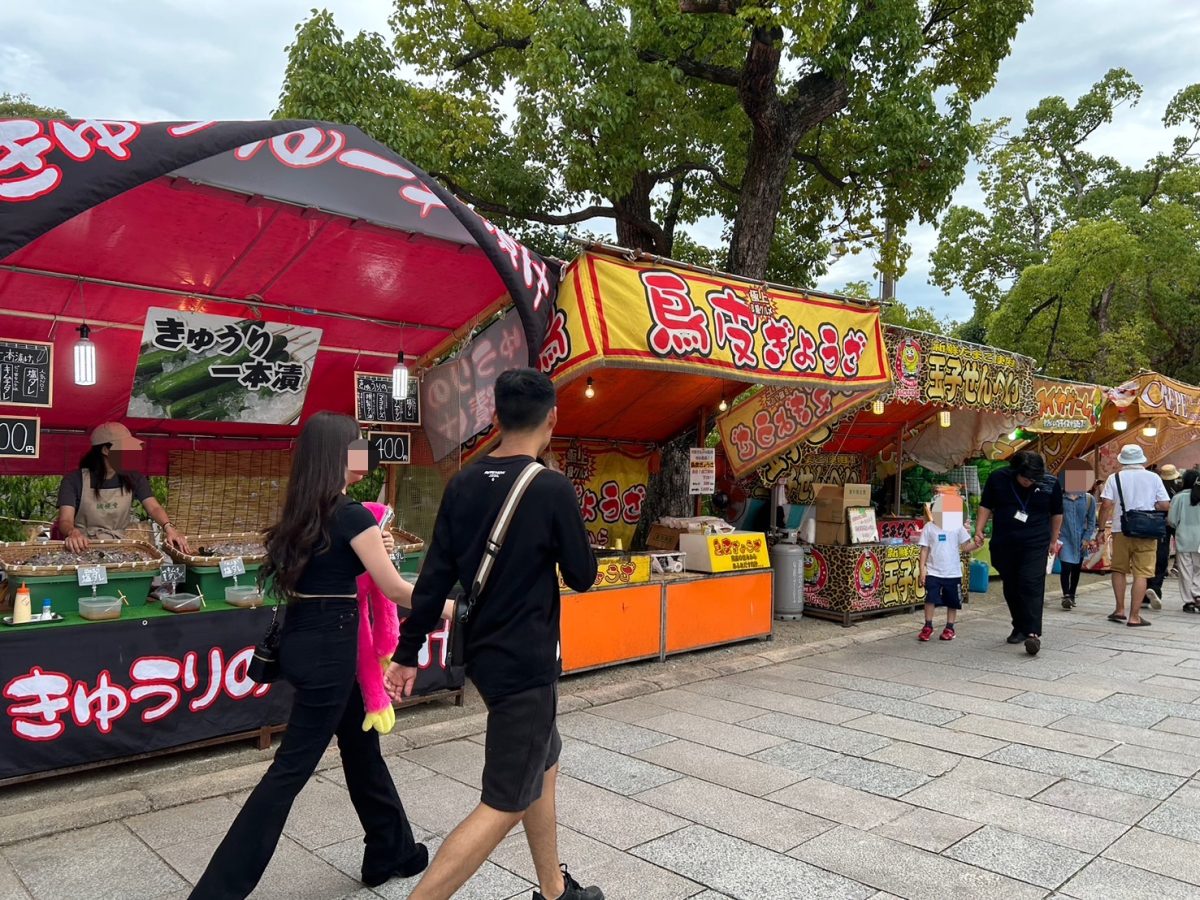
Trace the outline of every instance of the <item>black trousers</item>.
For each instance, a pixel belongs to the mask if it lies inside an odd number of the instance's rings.
[[[1013,628],[1024,635],[1041,635],[1045,587],[1045,570],[1048,546],[1039,542],[1029,545],[1018,544],[1005,541],[998,543],[993,540],[990,546],[992,563],[1002,580],[1003,593],[1011,615]]]
[[[311,777],[334,735],[337,739],[350,798],[365,831],[364,876],[391,873],[417,852],[412,831],[388,768],[382,758],[377,731],[362,732],[363,702],[356,680],[358,610],[355,600],[332,599],[304,599],[288,606],[279,654],[283,675],[296,689],[287,728],[274,761],[243,807],[190,896],[194,900],[241,900],[251,894],[271,860],[295,799]]]
[[[1081,573],[1082,563],[1068,563],[1060,561],[1061,571],[1060,579],[1063,593],[1065,597],[1073,598],[1075,597]]]
[[[1153,589],[1161,597],[1164,580],[1168,570],[1171,537],[1169,532],[1167,536],[1158,540],[1156,550],[1156,567],[1155,576],[1148,580],[1148,588]]]

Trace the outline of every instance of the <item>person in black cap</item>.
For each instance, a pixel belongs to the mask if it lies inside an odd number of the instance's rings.
[[[1024,642],[1028,654],[1037,655],[1041,645],[1047,554],[1057,554],[1063,515],[1063,493],[1058,481],[1046,473],[1044,460],[1036,452],[1022,451],[1012,457],[1009,467],[992,472],[985,485],[978,514],[975,540],[981,543],[987,523],[992,520],[991,561],[1002,579],[1004,596],[1012,617],[1013,630],[1008,639],[1009,645]]]

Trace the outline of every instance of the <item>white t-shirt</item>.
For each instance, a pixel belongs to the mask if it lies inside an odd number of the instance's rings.
[[[930,548],[926,574],[937,578],[958,579],[962,578],[962,567],[960,553],[960,546],[971,541],[972,537],[965,527],[959,526],[956,531],[948,532],[942,530],[930,521],[924,527],[919,540],[919,546]]]
[[[1129,510],[1149,511],[1154,509],[1157,502],[1164,502],[1170,499],[1162,479],[1155,473],[1140,467],[1124,468],[1119,472],[1121,488]],[[1116,474],[1108,478],[1103,489],[1102,498],[1113,502],[1112,529],[1113,533],[1121,533],[1121,517],[1124,511],[1117,488]]]

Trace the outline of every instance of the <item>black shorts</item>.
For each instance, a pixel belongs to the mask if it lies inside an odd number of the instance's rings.
[[[926,579],[926,603],[938,607],[960,610],[962,606],[960,593],[961,583],[961,578],[950,579],[929,575]]]
[[[562,745],[556,722],[557,700],[557,682],[484,701],[488,711],[481,799],[484,805],[503,812],[523,812],[541,797],[544,773],[558,763]]]

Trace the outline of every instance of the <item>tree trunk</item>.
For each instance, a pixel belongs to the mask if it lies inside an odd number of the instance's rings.
[[[629,192],[614,202],[617,213],[615,224],[617,241],[620,246],[665,256],[669,254],[671,248],[662,246],[664,238],[663,230],[646,227],[653,222],[651,194],[655,186],[655,179],[647,172],[637,172]]]

